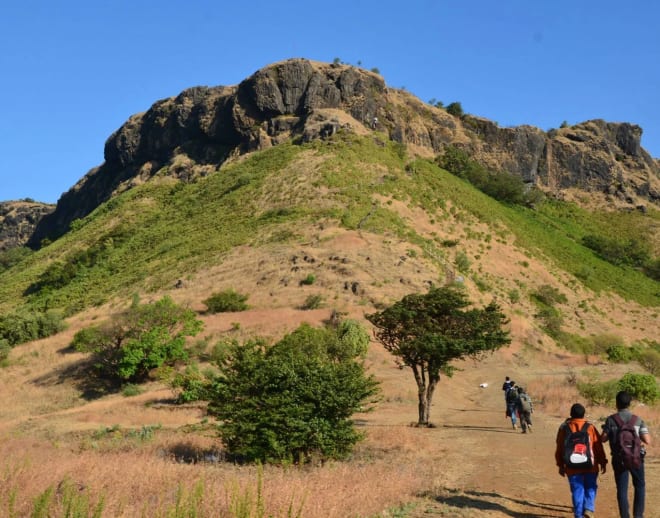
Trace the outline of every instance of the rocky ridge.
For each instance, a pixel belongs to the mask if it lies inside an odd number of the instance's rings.
[[[302,59],[292,59],[266,66],[236,86],[192,87],[174,97],[158,101],[146,112],[132,116],[106,141],[103,164],[91,170],[59,200],[56,209],[43,217],[28,240],[29,246],[38,247],[43,238],[56,238],[67,231],[71,222],[86,215],[114,195],[150,179],[156,174],[167,174],[183,181],[213,173],[225,162],[242,154],[276,145],[292,139],[302,142],[329,137],[341,129],[364,134],[377,131],[407,146],[410,153],[430,157],[440,154],[449,144],[464,147],[478,160],[494,170],[514,174],[556,196],[571,188],[604,195],[611,205],[643,208],[647,203],[660,204],[660,166],[641,146],[642,129],[637,125],[594,120],[546,132],[531,126],[503,128],[493,121],[470,115],[455,117],[443,109],[424,103],[406,91],[389,88],[380,75],[350,65],[321,63]]]

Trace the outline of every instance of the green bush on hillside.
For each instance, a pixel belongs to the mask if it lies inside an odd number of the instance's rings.
[[[4,339],[12,347],[19,344],[53,335],[65,329],[65,323],[60,313],[53,311],[45,312],[31,311],[24,309],[14,312],[0,315],[0,339]]]
[[[177,305],[167,296],[155,302],[144,304],[134,304],[127,310],[119,314],[104,324],[82,329],[75,334],[71,345],[78,351],[91,353],[94,371],[102,378],[118,381],[122,383],[144,381],[149,377],[152,370],[188,358],[184,347],[186,337],[196,335],[202,328],[202,322],[196,319],[194,311]]]
[[[540,191],[528,188],[521,177],[504,172],[498,172],[490,171],[484,166],[472,159],[467,151],[455,146],[447,146],[443,154],[437,158],[437,162],[440,167],[465,180],[489,196],[503,203],[532,206],[541,200]]]
[[[203,302],[207,307],[207,313],[233,312],[244,311],[249,308],[247,303],[248,295],[241,294],[232,289],[228,289],[221,292],[213,294]]]
[[[651,259],[649,246],[637,239],[631,239],[623,240],[590,234],[582,237],[582,243],[607,261],[615,265],[628,265],[637,267],[641,267],[650,262]]]
[[[645,374],[627,373],[618,381],[618,390],[623,390],[629,393],[636,399],[647,404],[654,404],[660,397],[660,391],[655,376],[651,374]]]
[[[262,340],[252,340],[241,345],[236,342],[229,344],[223,359],[219,362],[220,374],[213,382],[213,397],[208,411],[220,420],[220,435],[227,450],[236,457],[247,461],[304,463],[314,459],[320,460],[345,458],[362,436],[354,427],[351,417],[355,412],[369,410],[379,389],[373,376],[367,375],[363,362],[369,337],[367,332],[357,323],[349,323],[342,327],[317,329],[305,324],[273,345],[268,347]]]
[[[32,254],[34,252],[32,250],[26,247],[16,247],[0,252],[0,272],[6,270],[19,263],[25,258]]]

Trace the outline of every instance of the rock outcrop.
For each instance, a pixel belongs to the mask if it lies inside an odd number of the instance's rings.
[[[34,232],[37,224],[44,216],[53,212],[55,205],[23,200],[24,201],[12,201],[0,202],[0,251],[25,245]]]
[[[627,123],[608,123],[596,120],[547,132],[531,126],[500,128],[496,123],[474,116],[454,117],[442,109],[428,105],[405,91],[388,88],[378,74],[347,65],[319,63],[303,59],[292,59],[265,67],[236,86],[196,87],[188,89],[174,97],[158,101],[145,113],[134,115],[106,141],[103,164],[89,172],[59,200],[56,209],[41,220],[29,242],[35,247],[46,237],[55,238],[66,232],[73,220],[84,216],[115,194],[147,180],[162,171],[183,181],[214,172],[227,159],[240,154],[276,145],[290,139],[305,141],[329,137],[341,128],[365,134],[374,130],[385,133],[393,140],[406,144],[412,153],[433,157],[451,144],[466,147],[479,160],[492,169],[514,174],[553,193],[572,187],[607,193],[626,203],[660,203],[660,167],[640,146],[641,128]]]

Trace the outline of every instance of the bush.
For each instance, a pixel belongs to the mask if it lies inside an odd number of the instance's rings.
[[[303,285],[313,285],[316,280],[316,276],[313,274],[308,274],[305,278],[300,281],[300,284]]]
[[[650,374],[643,374],[627,373],[618,381],[618,390],[623,390],[629,393],[636,399],[647,404],[654,404],[660,397],[660,392],[654,375]]]
[[[66,326],[60,313],[56,312],[31,312],[27,310],[20,310],[16,312],[0,315],[0,339],[4,339],[12,347],[19,344],[38,339],[50,336],[64,330]]]
[[[597,381],[585,382],[578,382],[577,387],[579,392],[584,398],[588,400],[590,404],[608,406],[612,406],[616,398],[616,394],[619,390],[617,380],[609,380],[602,382]]]
[[[249,296],[238,293],[232,289],[227,290],[213,294],[203,302],[207,307],[207,312],[213,314],[223,312],[234,312],[243,311],[249,308],[246,302]]]
[[[628,363],[637,358],[636,352],[631,348],[621,344],[616,344],[608,347],[606,351],[608,361],[616,363]]]
[[[305,310],[310,310],[317,309],[321,307],[324,299],[321,295],[316,294],[314,295],[309,295],[300,307],[300,309]]]
[[[253,340],[241,345],[236,342],[229,344],[225,358],[219,362],[220,374],[213,385],[213,397],[208,411],[220,420],[220,435],[230,454],[247,461],[290,462],[345,458],[363,435],[356,431],[350,418],[355,412],[368,410],[379,388],[374,378],[366,374],[363,359],[368,341],[368,332],[356,328],[359,324],[349,323],[333,328],[313,328],[306,323],[269,348],[262,340]]]
[[[78,351],[92,353],[93,368],[100,377],[123,382],[139,382],[148,379],[151,370],[167,365],[173,365],[176,361],[186,359],[187,355],[184,346],[186,337],[195,335],[202,329],[202,322],[196,319],[193,311],[176,305],[168,296],[158,301],[146,304],[134,304],[126,311],[117,315],[107,323],[82,329],[75,334],[71,345]]]
[[[546,306],[553,306],[559,303],[567,303],[567,297],[563,294],[556,288],[549,285],[541,285],[536,291],[531,294],[532,299],[538,303],[542,304]]]
[[[650,263],[650,253],[648,245],[636,239],[622,240],[595,235],[585,235],[582,239],[583,245],[589,248],[602,258],[607,261],[615,265],[620,265],[643,266]]]
[[[456,117],[461,117],[465,114],[464,113],[462,106],[460,102],[453,102],[449,104],[448,104],[446,108],[446,111],[450,114]]]
[[[647,349],[640,352],[638,360],[639,364],[650,373],[655,376],[660,376],[660,352],[653,349]]]

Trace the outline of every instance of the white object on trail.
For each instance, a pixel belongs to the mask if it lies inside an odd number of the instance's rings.
[[[488,383],[482,383],[478,386],[480,386],[480,388],[484,388],[488,387]]]

